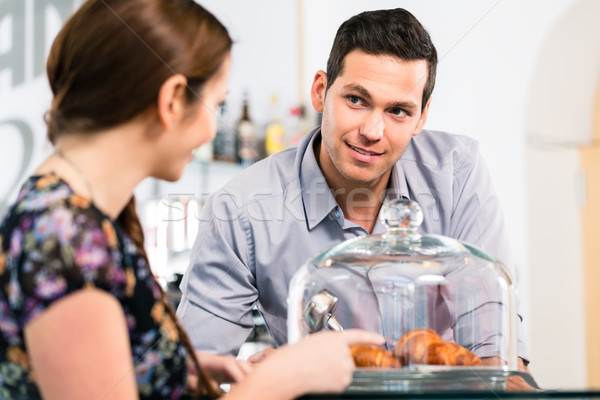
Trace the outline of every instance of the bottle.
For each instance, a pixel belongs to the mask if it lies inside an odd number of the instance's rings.
[[[257,159],[256,138],[256,130],[255,125],[249,114],[248,95],[246,91],[244,94],[242,115],[237,125],[238,145],[238,161],[244,166],[248,166],[254,163]]]
[[[266,128],[265,135],[265,150],[267,155],[274,154],[285,149],[285,130],[279,115],[278,104],[278,99],[276,95],[272,95],[270,100],[271,110],[271,120]]]
[[[307,133],[315,127],[310,123],[310,122],[306,115],[306,110],[304,106],[298,106],[290,109],[290,115],[289,119],[290,129],[289,127],[290,137],[289,141],[291,146],[296,145],[301,138]]]
[[[217,161],[229,162],[233,163],[237,162],[236,132],[226,121],[226,104],[223,104],[221,107],[217,116],[218,119],[217,124],[217,132],[214,141],[213,151],[214,153],[213,159]]]

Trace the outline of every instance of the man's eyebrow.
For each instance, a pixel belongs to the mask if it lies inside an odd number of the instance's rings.
[[[414,102],[410,101],[401,101],[399,102],[393,102],[388,104],[386,108],[399,108],[407,110],[412,111],[417,109],[417,105]]]
[[[369,92],[362,86],[355,84],[349,84],[342,87],[346,90],[358,92],[362,96],[366,99],[368,100],[372,100],[372,98]]]
[[[343,87],[345,90],[357,92],[358,93],[367,100],[372,101],[372,97],[367,89],[360,85],[354,84],[348,84]],[[417,105],[412,101],[406,100],[408,101],[401,101],[393,102],[386,104],[386,108],[400,108],[404,109],[413,110],[417,109]]]

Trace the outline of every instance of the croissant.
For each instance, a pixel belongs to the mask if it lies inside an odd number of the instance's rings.
[[[356,345],[351,347],[351,354],[357,367],[401,367],[400,363],[396,357],[389,351],[378,347],[374,345]]]
[[[392,350],[393,354],[397,357],[402,365],[415,364],[438,365],[482,366],[480,358],[460,345],[444,341],[442,337],[434,331],[430,329],[416,329],[407,333],[400,338]]]

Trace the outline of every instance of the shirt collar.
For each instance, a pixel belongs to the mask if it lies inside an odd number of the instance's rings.
[[[314,151],[314,147],[315,140],[320,140],[321,136],[320,127],[310,133],[311,137],[307,140],[308,142],[304,152],[300,168],[300,179],[302,190],[302,197],[308,229],[312,229],[338,207],[336,202],[326,181],[318,164]]]
[[[409,198],[409,193],[407,181],[400,161],[398,161],[392,169],[391,176],[390,175],[391,182],[387,191],[385,201],[395,200],[404,197]]]

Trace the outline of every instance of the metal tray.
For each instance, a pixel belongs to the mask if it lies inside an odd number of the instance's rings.
[[[515,371],[502,370],[495,367],[455,367],[425,366],[415,366],[408,368],[357,368],[354,373],[353,380],[346,392],[376,391],[415,392],[440,391],[463,391],[467,390],[480,391],[504,391],[508,377],[515,375],[522,376],[526,381],[530,375]]]

